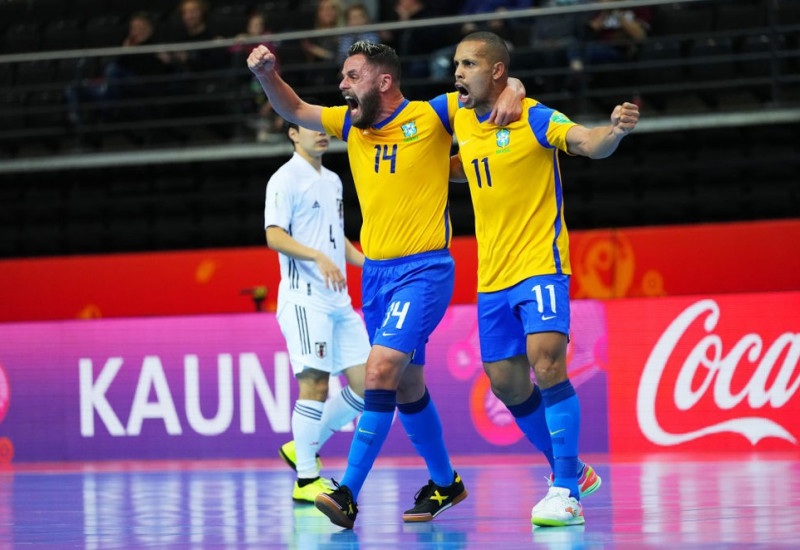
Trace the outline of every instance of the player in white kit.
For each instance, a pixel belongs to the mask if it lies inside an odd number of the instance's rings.
[[[298,473],[292,497],[298,503],[313,503],[317,493],[331,491],[328,482],[319,475],[321,464],[317,451],[334,432],[350,422],[363,410],[365,363],[371,348],[363,321],[353,309],[346,285],[346,263],[362,267],[365,257],[344,235],[342,183],[338,175],[322,166],[322,157],[329,145],[329,136],[323,132],[313,131],[290,124],[286,133],[296,148],[292,158],[276,171],[267,184],[265,208],[265,232],[268,246],[279,253],[281,276],[278,295],[277,318],[286,342],[293,371],[299,385],[299,396],[292,413],[292,430],[294,439],[281,446],[278,454]],[[330,375],[344,374],[349,384],[327,402]]]

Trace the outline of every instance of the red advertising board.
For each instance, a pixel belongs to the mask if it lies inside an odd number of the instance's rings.
[[[609,340],[608,349],[610,448],[613,453],[661,452],[674,450],[708,452],[731,451],[797,451],[800,440],[800,300],[800,292],[771,293],[615,300],[606,303]]]
[[[573,273],[571,293],[573,298],[604,298],[639,297],[709,293],[754,292],[800,289],[800,254],[792,253],[800,239],[800,220],[778,220],[774,221],[631,228],[570,232],[570,248]],[[747,275],[743,276],[742,269],[748,269]]]
[[[276,253],[264,246],[242,248],[5,260],[0,261],[0,322],[85,318],[254,312],[253,289],[265,289],[264,310],[275,311],[279,272]],[[793,220],[570,232],[573,273],[571,292],[573,298],[588,299],[686,295],[704,293],[753,292],[800,289],[800,254],[790,253],[800,241],[800,219]],[[473,237],[454,238],[451,249],[456,263],[456,280],[453,304],[476,303],[476,244]],[[348,267],[349,290],[355,307],[361,307],[360,270]]]

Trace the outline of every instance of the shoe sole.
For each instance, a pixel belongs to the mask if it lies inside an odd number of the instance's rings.
[[[329,518],[330,521],[336,525],[348,529],[352,529],[354,524],[354,520],[352,520],[346,515],[342,511],[336,501],[324,494],[320,494],[315,499],[314,503],[317,509]]]
[[[531,523],[534,525],[544,527],[565,527],[570,526],[581,525],[585,524],[585,520],[583,516],[579,517],[569,521],[563,521],[555,520],[547,518],[531,518]]]
[[[403,514],[403,522],[426,522],[431,521],[446,510],[454,506],[465,499],[469,495],[466,489],[456,497],[455,497],[451,503],[441,508],[434,514]]]

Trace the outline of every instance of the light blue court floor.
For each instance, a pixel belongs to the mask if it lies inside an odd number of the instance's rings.
[[[464,457],[453,460],[470,493],[467,499],[429,523],[403,524],[401,513],[412,504],[414,493],[429,478],[417,460],[381,460],[372,472],[359,498],[360,511],[354,530],[343,530],[333,525],[312,506],[297,506],[290,500],[295,474],[278,460],[222,462],[218,461],[13,465],[0,472],[0,550],[16,548],[149,549],[231,549],[294,548],[304,550],[327,549],[452,549],[569,548],[592,549],[619,548],[800,548],[800,463],[797,456],[757,455],[722,455],[722,462],[696,456],[672,455],[609,463],[606,455],[589,458],[604,481],[600,491],[584,499],[585,527],[533,528],[529,520],[530,508],[547,492],[545,477],[549,472],[538,457]],[[343,460],[326,460],[324,473],[341,479]]]

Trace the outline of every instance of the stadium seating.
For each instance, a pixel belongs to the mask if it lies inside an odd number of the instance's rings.
[[[190,153],[212,147],[238,154],[255,140],[252,80],[243,60],[247,49],[223,48],[229,64],[212,70],[176,72],[139,79],[143,95],[79,101],[75,113],[69,112],[65,91],[70,87],[99,85],[111,55],[59,56],[59,49],[119,47],[132,12],[148,9],[165,37],[178,22],[175,4],[152,0],[1,0],[0,5],[0,56],[41,53],[0,63],[0,200],[9,214],[0,215],[1,257],[262,244],[263,191],[269,175],[287,158],[287,143],[278,135],[264,146],[263,152],[233,161],[212,161]],[[800,2],[792,0],[705,0],[654,5],[653,32],[639,47],[636,57],[623,63],[588,65],[581,81],[566,65],[566,47],[531,46],[523,23],[513,37],[512,72],[522,80],[533,97],[583,123],[603,122],[614,105],[625,99],[640,101],[644,120],[669,119],[673,125],[667,131],[640,131],[623,143],[617,155],[599,162],[563,157],[568,223],[576,228],[749,219],[798,216],[800,204],[796,175],[800,170],[800,121],[793,119],[761,125],[756,117],[720,128],[691,125],[694,116],[732,117],[800,109]],[[224,0],[213,3],[208,21],[225,37],[243,32],[248,12],[265,9],[272,33],[312,27],[313,3],[283,0],[261,3]],[[307,64],[299,39],[277,42],[281,73],[303,98],[324,104],[340,103],[336,61]],[[357,241],[361,218],[345,154],[328,153],[324,162],[344,179],[347,235]],[[474,231],[467,187],[454,184],[451,188],[454,234]],[[453,89],[449,79],[407,78],[402,83],[407,98],[422,99]],[[138,153],[185,151],[188,157],[151,165],[137,161]],[[50,168],[5,169],[17,160]],[[74,159],[87,159],[81,168],[62,167]],[[110,155],[128,155],[117,164],[103,161]]]

